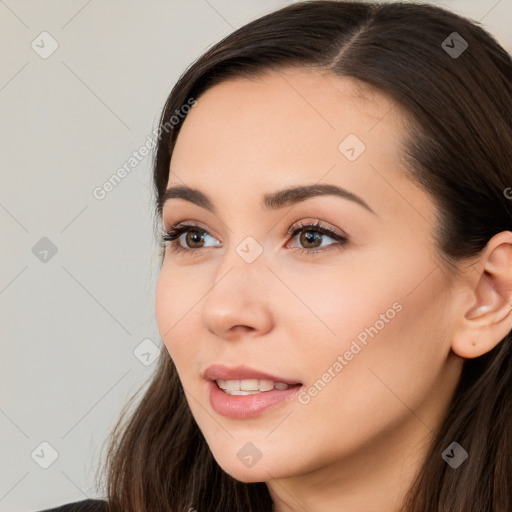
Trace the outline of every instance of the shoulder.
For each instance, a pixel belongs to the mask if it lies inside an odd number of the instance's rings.
[[[82,501],[74,502],[58,506],[54,508],[43,510],[39,512],[107,512],[107,502],[99,500],[92,499],[88,499]]]

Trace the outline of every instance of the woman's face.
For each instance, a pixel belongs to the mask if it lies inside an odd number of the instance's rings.
[[[399,107],[384,96],[347,79],[314,71],[291,69],[266,74],[256,79],[231,79],[204,92],[182,125],[172,158],[168,186],[195,188],[207,197],[212,207],[175,195],[165,203],[162,220],[165,228],[184,223],[198,226],[173,241],[180,253],[168,245],[156,288],[156,314],[160,334],[176,366],[193,415],[220,467],[241,481],[266,481],[307,475],[324,483],[334,476],[350,478],[362,471],[368,476],[393,464],[407,472],[424,450],[449,403],[461,369],[461,360],[450,351],[452,293],[434,248],[435,207],[426,193],[404,178],[400,166],[401,142],[406,134]],[[257,375],[262,372],[301,386],[244,395],[229,395],[203,374],[214,363],[231,369],[244,365],[257,373],[210,374],[232,381],[247,380],[245,389],[255,389]],[[327,184],[342,188],[360,200],[333,194],[291,194],[286,201],[266,197],[287,189]],[[334,236],[318,230],[332,230]]]

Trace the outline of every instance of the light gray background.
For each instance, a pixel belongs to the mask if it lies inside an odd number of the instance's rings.
[[[2,238],[0,277],[1,392],[0,397],[0,512],[30,512],[88,498],[103,497],[94,490],[94,476],[104,441],[126,400],[149,378],[155,365],[144,365],[133,351],[146,352],[151,343],[164,351],[154,317],[154,292],[158,271],[157,246],[153,234],[151,168],[150,156],[145,158],[102,201],[93,197],[92,190],[106,182],[146,140],[155,126],[167,94],[185,67],[211,44],[253,18],[293,2],[280,0],[197,0],[179,1],[92,0],[46,1],[0,0],[0,118],[2,126],[0,140],[0,227]],[[512,52],[512,0],[446,1],[437,3],[478,21],[496,37]],[[46,30],[60,45],[50,57],[43,59],[31,47],[32,42],[49,49],[49,39],[42,44],[40,34]],[[45,236],[57,247],[57,253],[43,262],[31,250]],[[40,466],[51,461],[51,450],[43,442],[49,443],[59,455],[46,470]]]

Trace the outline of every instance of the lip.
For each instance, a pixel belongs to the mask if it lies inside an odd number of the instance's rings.
[[[274,382],[282,382],[289,385],[303,384],[299,381],[266,373],[244,365],[241,365],[231,368],[221,364],[213,364],[206,368],[202,375],[207,380],[215,381],[219,379],[226,380],[264,379],[271,380]]]
[[[299,385],[291,387],[285,390],[274,390],[248,395],[229,395],[219,388],[215,381],[210,380],[206,382],[208,395],[211,407],[214,411],[223,416],[234,419],[240,419],[251,418],[259,415],[284,403],[294,399],[296,395],[303,386]]]
[[[241,419],[254,417],[294,399],[298,392],[303,388],[303,384],[295,380],[274,375],[242,365],[230,368],[220,364],[210,365],[201,375],[207,380],[206,385],[208,397],[213,410],[223,416],[234,419]],[[248,395],[229,395],[219,388],[216,382],[217,379],[226,380],[265,379],[288,384],[293,387],[284,390],[275,390]]]

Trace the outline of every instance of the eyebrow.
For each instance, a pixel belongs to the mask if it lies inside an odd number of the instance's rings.
[[[287,188],[276,192],[265,194],[262,203],[263,207],[268,210],[275,210],[296,204],[313,197],[328,195],[334,195],[354,202],[376,215],[372,208],[360,197],[344,188],[330,184],[315,184]],[[168,200],[177,198],[182,199],[197,205],[213,213],[217,213],[216,207],[206,194],[197,189],[186,186],[181,185],[168,188],[163,195],[161,203],[162,207]]]

